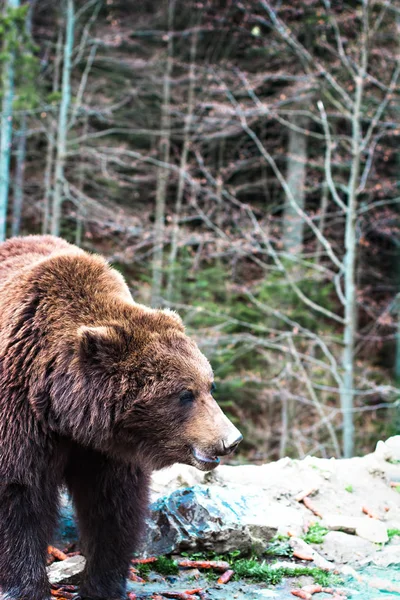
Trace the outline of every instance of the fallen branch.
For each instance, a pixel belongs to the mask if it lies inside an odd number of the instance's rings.
[[[224,572],[230,569],[229,563],[222,561],[213,561],[187,560],[183,560],[178,562],[178,566],[182,568],[211,569]]]
[[[365,506],[362,507],[362,512],[368,516],[369,517],[373,519],[380,520],[380,519],[376,514],[371,511]]]
[[[324,570],[329,571],[335,571],[335,565],[324,558],[313,548],[303,540],[297,537],[292,537],[289,541],[290,546],[293,550],[293,556],[302,560],[313,560],[316,566]]]
[[[296,501],[298,502],[302,502],[304,499],[305,498],[314,494],[318,491],[318,488],[310,488],[310,489],[300,492],[295,498]]]
[[[172,599],[181,600],[193,600],[192,594],[185,592],[164,591],[162,592],[161,593],[161,597],[172,598]]]
[[[322,515],[314,505],[308,496],[304,497],[303,500],[302,499],[304,506],[310,510],[315,515],[321,518],[323,518]]]
[[[75,596],[76,594],[74,591],[73,593],[62,590],[63,589],[57,590],[51,589],[50,592],[53,597],[60,599],[72,600]]]
[[[56,590],[62,589],[68,592],[76,592],[78,588],[78,586],[69,584],[57,583],[52,583],[54,584],[50,584],[51,589]]]
[[[312,596],[321,592],[333,595],[333,600],[347,600],[347,598],[344,594],[339,591],[332,588],[323,587],[318,584],[313,584],[311,585],[307,585],[297,589],[291,590],[291,594],[295,596],[304,600],[312,600]]]
[[[301,589],[295,589],[290,591],[293,596],[295,596],[304,600],[312,600],[312,595],[309,593]]]
[[[67,559],[68,557],[65,553],[53,546],[49,545],[48,548],[48,553],[56,559],[62,561]]]
[[[308,554],[300,550],[294,550],[293,553],[293,557],[294,557],[300,560],[313,561],[313,556],[310,554]]]
[[[128,575],[129,580],[138,583],[145,583],[145,581],[143,578],[136,574],[134,570],[132,569],[130,569]]]
[[[133,559],[131,560],[131,564],[146,564],[153,563],[157,561],[157,557],[147,557],[149,558]]]
[[[219,577],[219,578],[217,582],[219,584],[225,584],[229,582],[234,574],[234,571],[230,569],[226,571]]]

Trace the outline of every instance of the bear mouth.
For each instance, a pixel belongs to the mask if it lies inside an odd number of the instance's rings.
[[[197,448],[193,448],[192,450],[192,454],[196,461],[197,462],[201,464],[199,465],[209,466],[207,467],[212,468],[220,463],[220,461],[219,457],[215,456],[208,455],[201,451]]]

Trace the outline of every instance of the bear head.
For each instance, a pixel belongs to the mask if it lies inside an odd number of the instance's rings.
[[[178,462],[188,464],[207,472],[219,464],[219,457],[231,453],[242,439],[241,434],[225,415],[211,394],[215,388],[211,366],[194,341],[187,337],[180,316],[169,310],[155,310],[134,304],[125,314],[123,319],[105,324],[92,326],[83,325],[78,328],[78,364],[85,377],[85,395],[91,406],[95,406],[111,432],[108,449],[116,455],[142,463],[150,469],[160,469]]]

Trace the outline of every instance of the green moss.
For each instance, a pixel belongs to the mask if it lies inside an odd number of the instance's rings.
[[[301,538],[308,543],[322,544],[324,540],[325,535],[328,533],[328,529],[322,526],[318,523],[313,523],[315,524],[310,525],[308,532]]]
[[[390,541],[393,537],[398,536],[400,537],[400,529],[394,528],[393,529],[389,529],[388,528],[387,533]]]

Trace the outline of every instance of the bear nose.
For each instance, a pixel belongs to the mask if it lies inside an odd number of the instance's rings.
[[[243,439],[243,437],[240,433],[239,436],[233,442],[229,441],[226,443],[224,440],[223,444],[224,448],[224,452],[227,454],[231,454],[236,449],[239,444]]]

